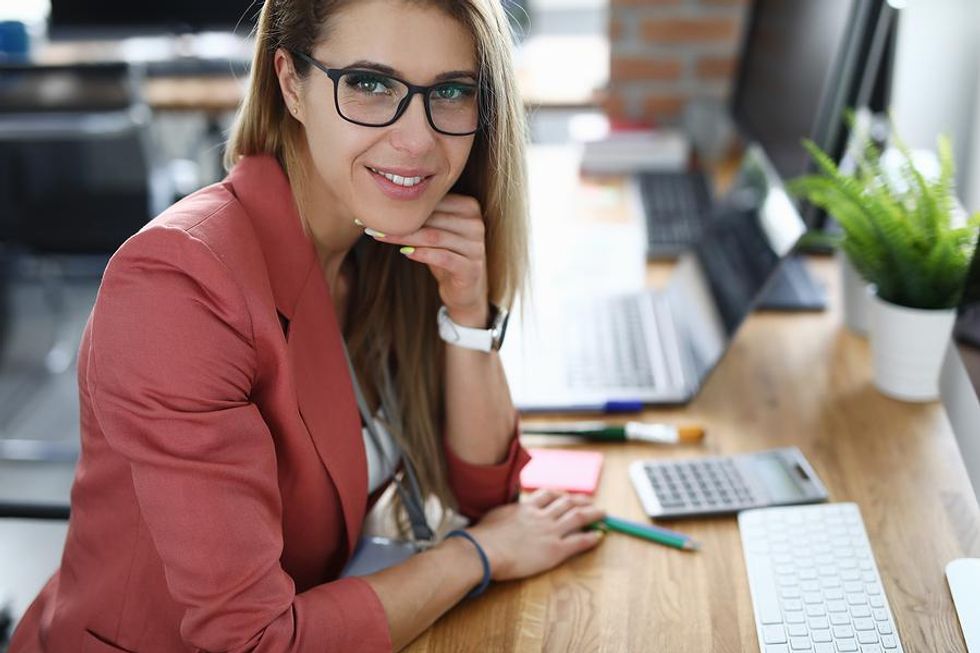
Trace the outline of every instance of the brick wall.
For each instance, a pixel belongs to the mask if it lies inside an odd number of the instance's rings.
[[[687,103],[699,99],[721,103],[726,100],[734,70],[747,0],[609,0],[609,30],[611,47],[610,80],[603,104],[611,118],[651,121],[661,124],[677,124]]]

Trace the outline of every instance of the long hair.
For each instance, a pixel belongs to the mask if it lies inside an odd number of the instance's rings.
[[[445,344],[437,334],[436,314],[440,304],[437,285],[428,268],[408,260],[393,248],[363,237],[355,247],[358,276],[356,295],[352,297],[345,339],[371,411],[384,404],[390,431],[416,469],[424,498],[435,495],[443,507],[457,507],[447,481],[443,440],[445,421]],[[512,29],[499,0],[398,0],[438,8],[467,28],[473,39],[479,68],[482,128],[476,134],[470,156],[453,190],[479,200],[485,223],[485,243],[490,301],[509,309],[525,290],[528,265],[527,187],[525,163],[526,121],[511,59]],[[256,44],[248,93],[238,113],[225,156],[225,167],[230,168],[243,156],[265,153],[276,156],[288,177],[302,217],[306,172],[312,168],[300,123],[287,112],[273,64],[276,49],[310,53],[317,41],[329,39],[331,17],[353,0],[265,0],[257,25]],[[386,367],[389,372],[398,404],[396,416],[383,392]],[[310,73],[310,64],[293,56],[293,67],[302,79]],[[304,228],[311,233],[304,217]]]

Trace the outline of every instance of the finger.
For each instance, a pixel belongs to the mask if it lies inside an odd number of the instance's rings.
[[[561,543],[561,547],[566,558],[579,554],[593,548],[603,541],[605,533],[601,531],[590,531],[583,533],[575,533],[562,538]]]
[[[564,513],[558,521],[557,527],[561,533],[566,534],[575,532],[601,519],[606,515],[603,509],[593,506],[578,506]]]
[[[424,226],[431,226],[438,227],[470,239],[482,241],[485,239],[485,225],[482,215],[474,217],[461,216],[457,214],[437,210],[432,213]]]
[[[447,193],[437,204],[435,208],[439,210],[466,216],[482,215],[482,208],[478,200],[471,196],[454,193]]]
[[[549,489],[541,488],[532,493],[527,499],[527,503],[539,508],[543,508],[558,498],[562,494]]]
[[[461,284],[478,279],[480,271],[470,259],[455,252],[439,248],[415,247],[413,251],[403,254],[408,258],[432,266],[443,269],[459,280]]]
[[[551,518],[557,520],[569,511],[576,508],[575,500],[570,495],[565,495],[552,502],[545,510],[545,514]]]
[[[485,250],[483,242],[478,240],[472,240],[453,232],[440,228],[426,226],[413,233],[401,236],[389,235],[374,238],[379,242],[420,247],[439,248],[449,250],[471,259],[482,259]]]

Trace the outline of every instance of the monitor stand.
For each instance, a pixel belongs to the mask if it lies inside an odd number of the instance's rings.
[[[827,308],[826,290],[813,277],[806,268],[805,259],[799,255],[793,255],[785,260],[770,282],[757,307],[761,310],[792,311],[821,311]]]
[[[950,562],[945,568],[947,580],[960,623],[968,653],[980,653],[980,558],[960,558]]]

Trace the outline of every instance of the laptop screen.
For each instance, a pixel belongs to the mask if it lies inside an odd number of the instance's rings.
[[[736,331],[754,307],[779,266],[805,231],[803,221],[761,148],[754,146],[747,149],[734,189],[718,207],[718,215],[711,220],[702,239],[691,253],[682,258],[666,292],[692,376],[700,382],[719,361]]]

